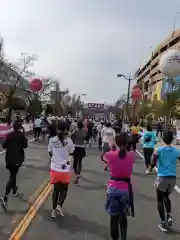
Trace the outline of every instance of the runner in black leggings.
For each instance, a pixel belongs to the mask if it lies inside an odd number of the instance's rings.
[[[28,142],[26,137],[25,132],[21,132],[21,130],[22,126],[20,122],[15,122],[13,126],[14,131],[8,134],[3,144],[3,148],[6,149],[6,154],[5,159],[6,163],[6,167],[8,170],[10,175],[7,183],[4,197],[0,198],[1,205],[5,209],[3,210],[7,210],[7,204],[9,195],[12,190],[12,192],[14,197],[17,196],[18,192],[18,188],[16,184],[16,179],[19,169],[21,166],[24,160],[24,149],[28,147]]]
[[[78,184],[79,182],[79,180],[82,168],[82,162],[83,158],[87,155],[86,154],[84,142],[87,135],[87,131],[83,128],[84,126],[82,121],[79,121],[77,124],[77,129],[72,132],[71,137],[73,141],[75,146],[74,155],[74,160],[73,164],[74,172],[76,176],[75,182],[73,183]]]

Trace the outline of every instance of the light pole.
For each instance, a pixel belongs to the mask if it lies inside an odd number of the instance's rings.
[[[117,74],[117,77],[121,78],[122,77],[128,81],[128,91],[126,103],[127,105],[127,122],[129,119],[129,105],[130,95],[131,81],[135,80],[135,77],[132,77],[131,72],[129,76],[125,76],[124,74]]]

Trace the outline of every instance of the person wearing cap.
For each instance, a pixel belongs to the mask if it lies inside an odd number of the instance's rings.
[[[18,187],[16,184],[16,179],[19,169],[24,161],[25,156],[24,149],[28,147],[28,142],[25,134],[26,133],[21,131],[22,127],[22,125],[19,121],[15,121],[13,125],[13,131],[8,134],[5,140],[2,145],[6,152],[5,157],[6,167],[8,170],[10,175],[8,181],[6,185],[5,194],[4,196],[0,198],[0,202],[5,211],[6,209],[7,211],[7,204],[9,195],[12,190],[13,197],[17,196],[18,194]]]

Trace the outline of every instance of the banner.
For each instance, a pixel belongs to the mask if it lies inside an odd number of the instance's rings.
[[[105,108],[104,104],[92,103],[88,103],[88,108],[91,109],[105,109]]]

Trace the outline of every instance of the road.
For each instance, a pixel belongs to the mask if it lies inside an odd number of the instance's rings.
[[[18,198],[9,198],[8,207],[8,212],[4,212],[0,205],[0,240],[7,240],[10,234],[17,223],[24,215],[26,213],[29,206],[29,202],[33,197],[33,195],[48,176],[49,175],[48,171],[48,167],[47,146],[40,142],[30,142],[27,150],[26,151],[26,155],[25,162],[20,170],[17,181],[19,188],[20,194]],[[4,190],[8,177],[8,172],[5,168],[4,153],[1,153],[0,158],[0,195],[4,195]]]
[[[25,240],[41,240],[39,239],[64,240],[106,240],[110,239],[109,234],[109,218],[107,214],[104,210],[105,196],[105,188],[104,184],[107,182],[108,174],[104,172],[100,161],[99,154],[96,149],[90,149],[88,152],[88,157],[84,159],[83,176],[80,186],[70,185],[67,201],[65,205],[66,217],[57,219],[56,221],[51,221],[49,217],[51,213],[51,195],[36,216],[30,227],[22,239]],[[157,226],[159,220],[157,212],[157,207],[155,190],[153,186],[155,175],[144,176],[144,161],[137,155],[132,181],[134,190],[135,200],[135,205],[136,217],[133,219],[129,218],[128,240],[180,240],[180,218],[179,209],[180,195],[176,192],[173,193],[172,198],[174,223],[172,231],[168,234],[162,233]]]

